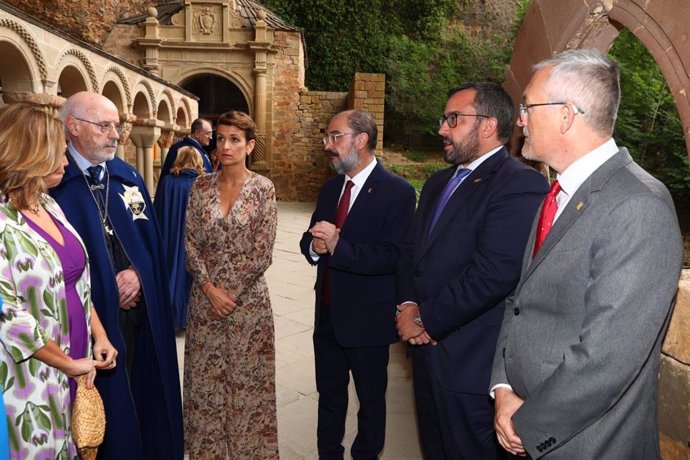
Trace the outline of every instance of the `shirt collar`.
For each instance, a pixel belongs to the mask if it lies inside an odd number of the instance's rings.
[[[79,168],[82,173],[83,173],[90,167],[95,165],[92,163],[79,153],[70,141],[67,146],[67,148],[70,153],[76,164]],[[98,164],[105,168],[105,161]]]
[[[563,192],[570,196],[576,192],[584,181],[595,171],[618,152],[619,150],[613,138],[607,141],[574,162],[561,174],[557,175],[557,179]]]
[[[467,166],[459,165],[458,166],[453,176],[457,175],[460,169],[469,169],[472,171],[476,170],[481,164],[504,147],[505,146],[501,145],[483,155],[473,161]]]
[[[345,183],[348,180],[352,180],[355,186],[361,189],[376,166],[377,162],[376,158],[374,158],[369,165],[368,165],[354,177],[350,177],[349,175],[345,175]]]

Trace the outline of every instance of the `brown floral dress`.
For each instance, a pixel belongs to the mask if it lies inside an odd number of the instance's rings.
[[[269,295],[264,273],[271,264],[277,221],[274,185],[267,178],[253,173],[242,187],[227,216],[221,215],[219,172],[198,177],[191,190],[186,217],[186,237],[187,265],[194,278],[189,307],[184,369],[184,412],[186,449],[192,459],[278,459],[276,407],[274,327]],[[206,281],[237,292],[237,307],[228,317],[221,320],[212,319],[210,315],[211,304],[199,286]]]

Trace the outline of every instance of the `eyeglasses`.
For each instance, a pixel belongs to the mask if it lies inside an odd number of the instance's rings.
[[[329,144],[330,143],[334,144],[337,143],[338,139],[343,136],[348,135],[355,135],[358,133],[350,132],[348,133],[341,133],[328,135],[323,137],[322,139],[324,146]]]
[[[438,120],[439,127],[442,127],[443,123],[447,122],[449,128],[454,128],[457,126],[458,118],[463,117],[470,117],[487,118],[491,118],[487,115],[479,114],[466,114],[458,112],[453,112],[448,115],[442,115]]]
[[[74,116],[72,117],[80,121],[86,122],[94,125],[99,127],[100,131],[103,133],[107,133],[114,129],[119,136],[124,132],[124,124],[120,123],[106,122],[94,122]]]
[[[553,102],[541,103],[529,104],[519,103],[519,113],[521,118],[527,114],[529,109],[533,107],[543,106],[562,105],[570,105],[573,109],[576,114],[583,114],[586,112],[578,107],[572,103],[562,101],[560,102]]]

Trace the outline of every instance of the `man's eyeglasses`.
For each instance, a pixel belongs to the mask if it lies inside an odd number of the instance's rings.
[[[352,132],[348,132],[350,133],[341,133],[328,135],[323,137],[322,139],[324,146],[329,144],[330,143],[334,144],[337,143],[338,139],[343,136],[348,135],[356,135],[356,133]]]
[[[443,115],[438,119],[439,127],[442,127],[443,123],[447,122],[449,128],[454,128],[457,126],[458,118],[463,117],[470,117],[487,118],[491,118],[487,115],[479,114],[466,114],[458,112],[453,112],[448,115]]]
[[[103,133],[107,133],[114,129],[119,136],[124,132],[124,124],[120,123],[104,122],[94,122],[74,116],[72,117],[80,121],[86,122],[94,125],[99,127],[100,131]]]
[[[570,105],[573,109],[576,114],[583,114],[586,112],[575,105],[575,104],[563,101],[553,102],[541,103],[529,104],[519,103],[519,114],[521,118],[525,116],[530,108],[535,107],[541,106],[564,105]]]

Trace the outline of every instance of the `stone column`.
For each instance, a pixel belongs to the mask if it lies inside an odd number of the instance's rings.
[[[269,168],[266,159],[266,137],[267,133],[266,114],[267,89],[266,91],[267,55],[272,43],[268,42],[267,27],[265,20],[267,14],[262,10],[258,10],[255,26],[255,41],[249,42],[249,48],[255,51],[255,61],[254,65],[255,83],[254,119],[257,125],[257,136],[255,149],[251,157],[251,168],[256,171],[264,174],[268,172]]]
[[[159,23],[157,19],[158,10],[154,7],[149,7],[147,10],[147,18],[145,21],[145,36],[137,42],[145,49],[145,58],[143,59],[142,66],[147,70],[156,75],[160,75],[160,65],[158,60],[159,54],[159,48],[162,41],[159,34]]]
[[[169,150],[173,143],[174,139],[175,131],[180,128],[176,125],[171,125],[169,124],[164,126],[161,130],[161,135],[159,139],[158,138],[158,143],[161,149],[161,156],[160,161],[161,167],[164,163]]]
[[[120,113],[120,123],[123,123],[124,129],[118,140],[118,145],[116,153],[116,157],[125,161],[125,146],[129,138],[133,123],[134,123],[137,117],[132,114]]]
[[[138,120],[132,127],[130,137],[136,146],[137,152],[137,168],[144,178],[149,194],[153,196],[154,190],[153,155],[153,146],[158,140],[161,134],[161,128],[166,124],[159,120],[150,119],[148,120]]]

